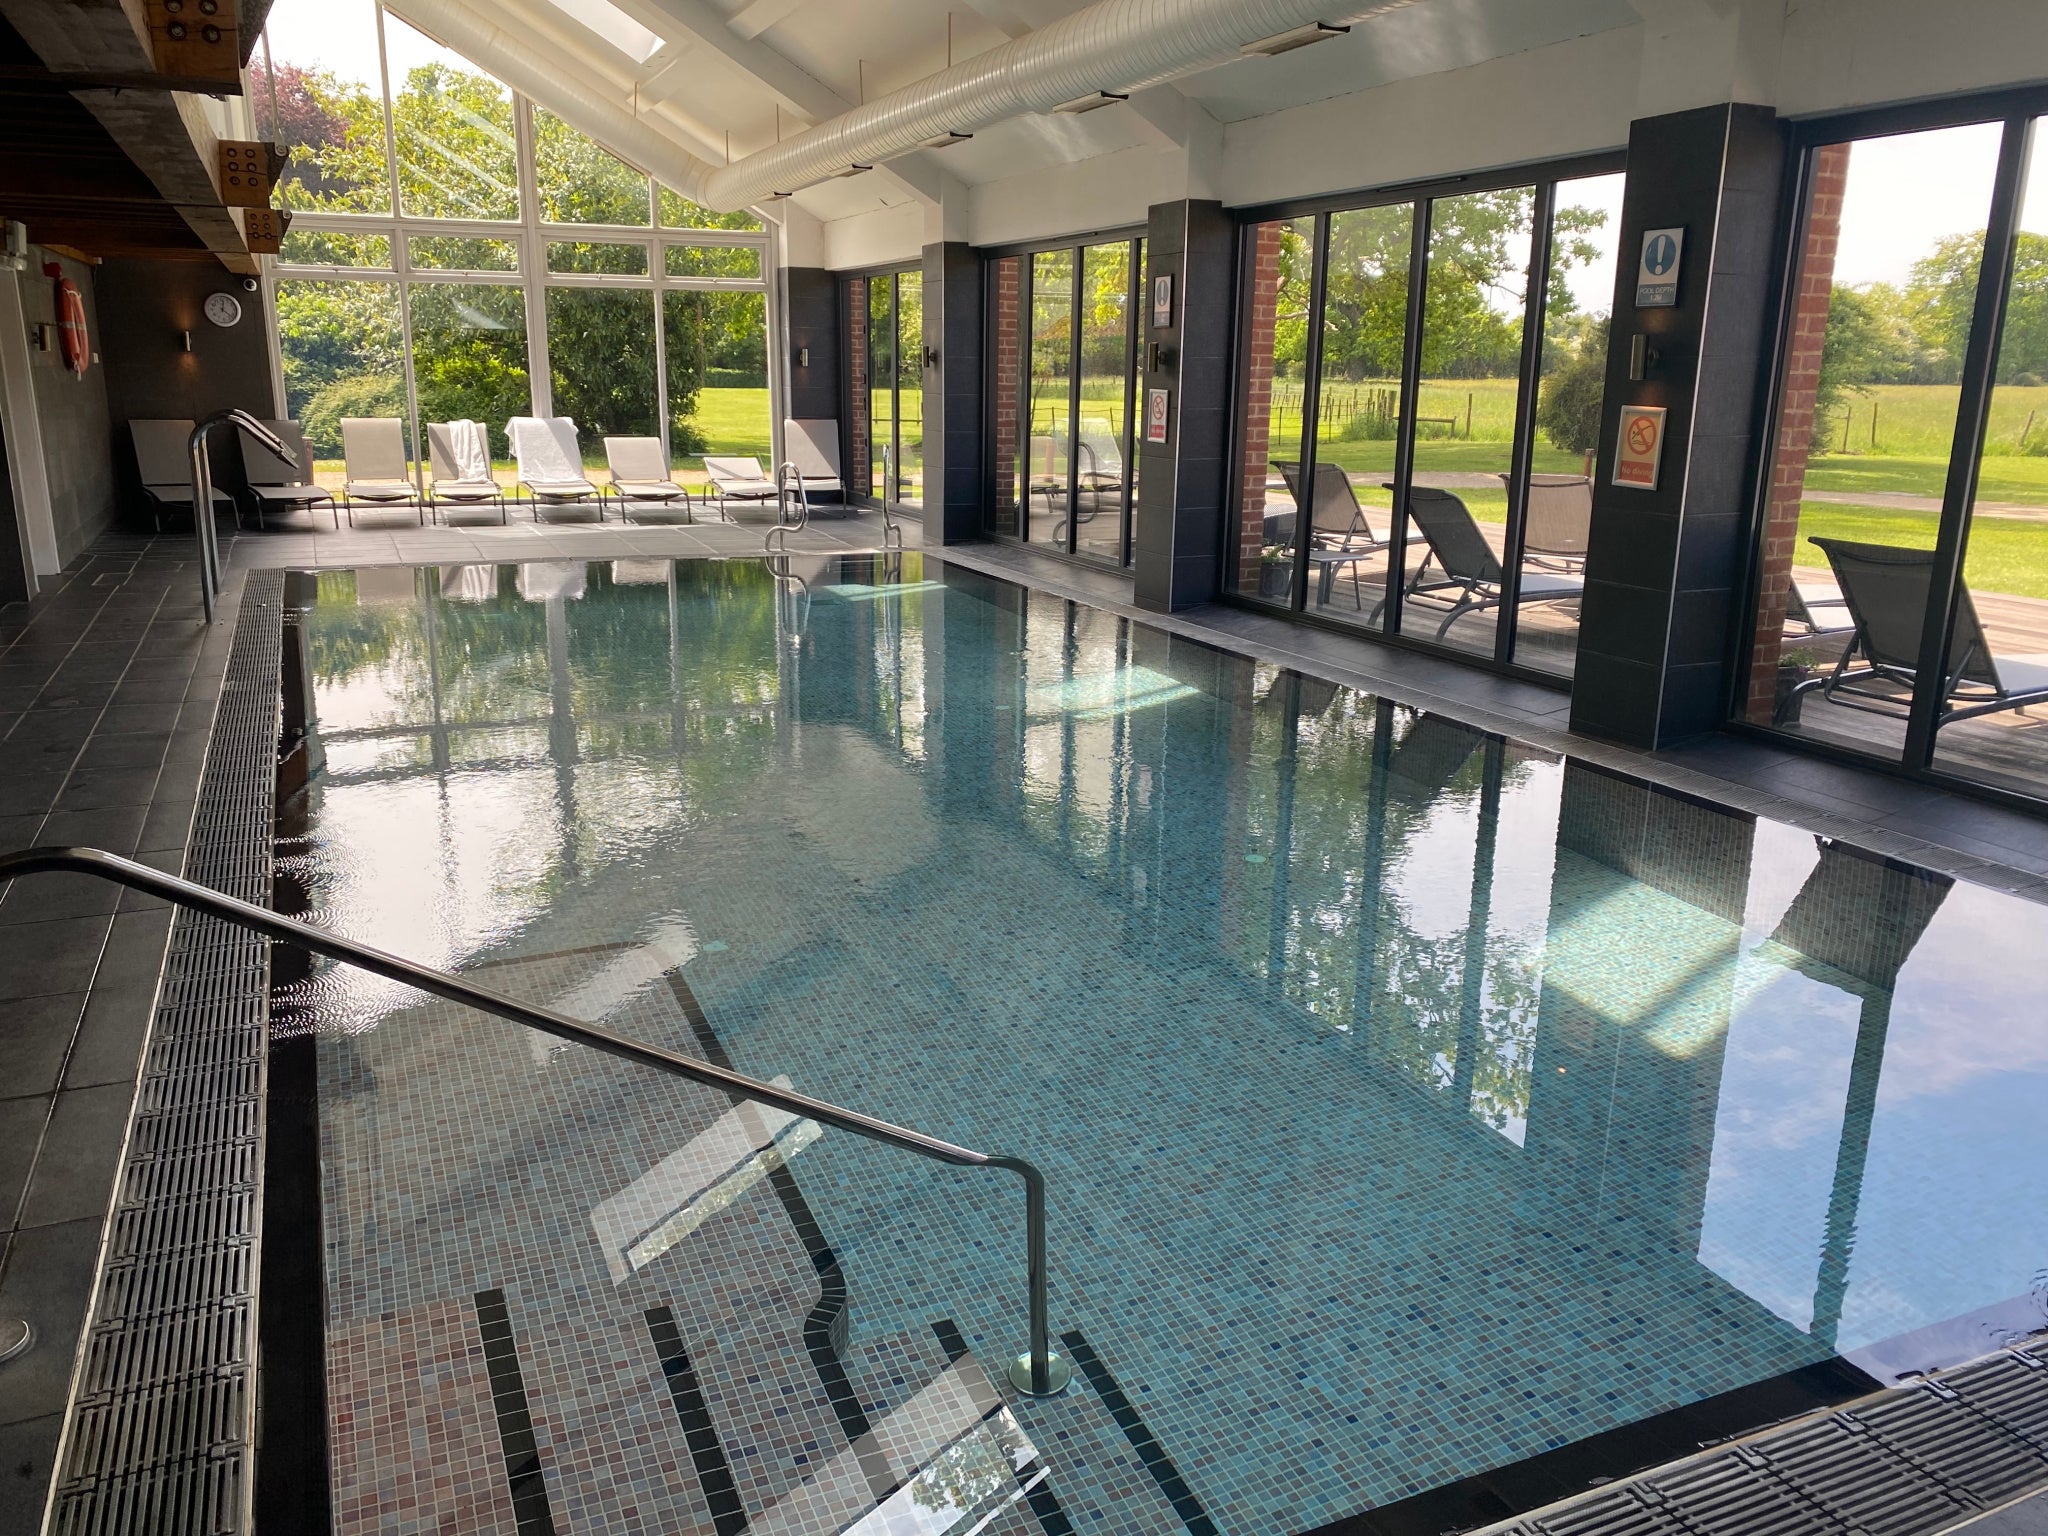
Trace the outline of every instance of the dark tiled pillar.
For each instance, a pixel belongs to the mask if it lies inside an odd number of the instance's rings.
[[[1230,357],[1235,305],[1235,225],[1219,202],[1186,200],[1151,207],[1147,243],[1148,275],[1141,307],[1141,364],[1137,427],[1142,438],[1149,390],[1163,387],[1173,393],[1167,444],[1141,443],[1134,558],[1134,599],[1140,607],[1166,613],[1208,601],[1216,596],[1228,510],[1229,424],[1231,417]],[[1151,327],[1152,280],[1169,272],[1174,278],[1174,324],[1164,328]]]
[[[939,355],[936,365],[928,361],[924,370],[924,539],[927,545],[961,543],[981,537],[982,332],[980,259],[964,241],[928,245],[923,252],[923,346]]]
[[[1767,338],[1784,149],[1781,126],[1769,108],[1725,104],[1638,121],[1632,125],[1599,463],[1612,467],[1621,404],[1662,405],[1669,411],[1657,490],[1612,486],[1610,467],[1596,483],[1571,723],[1572,729],[1650,749],[1715,728],[1727,717],[1743,583],[1741,566],[1759,444],[1754,427]],[[1633,304],[1636,266],[1643,230],[1678,226],[1686,229],[1677,306],[1639,311]],[[1659,355],[1643,382],[1628,379],[1631,338],[1640,331]]]
[[[821,269],[791,267],[786,271],[788,344],[790,348],[790,386],[787,415],[797,419],[831,419],[839,417],[841,384],[838,297],[838,285],[832,273]]]

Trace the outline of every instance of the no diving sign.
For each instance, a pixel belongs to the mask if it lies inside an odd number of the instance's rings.
[[[1614,473],[1611,480],[1614,485],[1650,490],[1657,488],[1664,434],[1666,412],[1664,407],[1625,406],[1621,408]]]
[[[1643,235],[1635,302],[1637,308],[1671,307],[1676,305],[1684,231],[1683,227],[1646,230]]]

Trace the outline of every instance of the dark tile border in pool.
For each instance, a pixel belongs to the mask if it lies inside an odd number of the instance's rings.
[[[1192,1536],[1217,1536],[1216,1528],[1173,1461],[1130,1402],[1116,1379],[1078,1329],[1060,1335],[1071,1359],[1096,1391],[1165,1497]]]
[[[713,1518],[714,1536],[736,1536],[750,1523],[701,1385],[681,1337],[672,1309],[665,1305],[647,1310],[645,1316],[677,1418],[682,1428],[698,1482]]]
[[[555,1530],[529,1404],[520,1367],[505,1294],[500,1287],[475,1292],[473,1304],[483,1348],[510,1495],[519,1536],[554,1536]]]
[[[1017,1470],[1024,1498],[1046,1536],[1076,1536],[1074,1527],[1048,1481],[1044,1462],[1036,1460]],[[972,1351],[956,1322],[948,1318],[932,1321],[932,1330],[950,1364],[970,1358]],[[963,1379],[984,1421],[1004,1407],[1002,1399],[984,1373],[977,1369],[965,1374]]]

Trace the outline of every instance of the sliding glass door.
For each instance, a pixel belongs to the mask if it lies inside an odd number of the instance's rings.
[[[849,311],[849,396],[853,403],[853,482],[872,500],[914,510],[922,506],[923,411],[922,407],[924,351],[921,271],[906,271],[853,278],[845,284]]]
[[[2048,152],[2042,144],[2046,92],[2025,109],[1972,121],[1966,105],[1952,105],[1944,122],[1925,109],[1809,125],[1802,133],[1802,208],[1790,254],[1770,472],[1763,486],[1747,685],[1735,711],[1746,722],[1849,753],[2048,800],[2048,229]]]
[[[1227,555],[1238,595],[1345,624],[1566,676],[1572,671],[1577,633],[1623,175],[1596,162],[1572,176],[1258,220],[1245,226],[1236,438],[1238,515]]]
[[[1128,564],[1136,483],[1134,425],[1143,240],[1126,239],[999,258],[989,265],[992,290],[989,531],[1112,565]]]

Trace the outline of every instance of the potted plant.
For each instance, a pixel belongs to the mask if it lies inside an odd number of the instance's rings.
[[[1291,551],[1268,551],[1261,556],[1258,593],[1261,597],[1285,599],[1291,595],[1293,556]]]
[[[1781,654],[1776,671],[1772,723],[1776,725],[1795,725],[1800,722],[1804,699],[1810,690],[1801,687],[1820,673],[1823,668],[1823,659],[1815,649],[1800,647]]]

